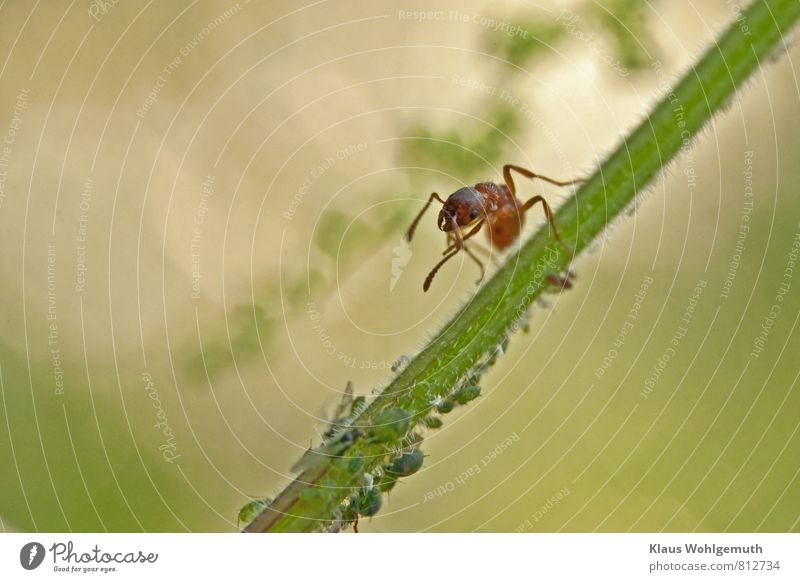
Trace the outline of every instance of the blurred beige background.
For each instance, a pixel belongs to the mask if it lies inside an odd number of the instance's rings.
[[[441,271],[428,295],[420,287],[443,244],[430,215],[410,248],[400,243],[407,223],[433,189],[445,195],[464,184],[498,179],[503,163],[516,163],[562,179],[589,173],[725,25],[736,18],[733,4],[720,1],[486,2],[191,2],[5,2],[0,8],[0,140],[0,219],[4,236],[0,264],[3,278],[0,425],[0,523],[5,531],[235,531],[237,510],[252,497],[272,496],[290,479],[289,466],[318,436],[348,379],[362,395],[387,382],[394,359],[413,354],[474,288],[475,266],[459,259]],[[800,527],[797,340],[798,294],[791,254],[798,231],[798,48],[793,48],[759,73],[696,143],[593,250],[575,261],[576,287],[535,310],[529,333],[513,336],[508,353],[484,380],[482,399],[448,417],[442,430],[426,434],[424,470],[401,483],[364,531],[798,531]],[[543,191],[556,206],[569,192],[529,183],[520,188],[527,196]],[[480,461],[508,438],[513,442],[487,464]]]

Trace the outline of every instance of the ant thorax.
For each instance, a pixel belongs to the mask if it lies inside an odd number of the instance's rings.
[[[474,188],[481,194],[482,202],[486,207],[487,214],[495,211],[502,207],[513,203],[510,191],[506,185],[489,182],[477,183]]]

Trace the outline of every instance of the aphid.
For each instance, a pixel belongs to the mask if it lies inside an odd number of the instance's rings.
[[[241,508],[238,514],[237,525],[237,531],[241,526],[243,524],[248,524],[264,510],[271,502],[271,498],[263,498],[261,499],[254,499],[252,500]]]
[[[480,386],[464,386],[455,391],[451,396],[452,400],[462,405],[466,404],[471,401],[480,396],[481,390]]]
[[[392,363],[391,368],[391,372],[396,372],[407,365],[409,361],[409,357],[405,355],[401,355],[397,360]]]
[[[355,533],[358,533],[358,519],[359,515],[357,511],[355,496],[350,496],[347,500],[347,502],[340,506],[338,519],[334,519],[334,527],[330,531],[337,534],[340,530],[342,524],[351,523],[353,526]]]
[[[357,473],[363,469],[365,462],[364,457],[358,456],[353,456],[347,460],[347,469],[352,473]]]
[[[428,290],[435,275],[446,262],[462,250],[479,266],[481,273],[478,283],[482,280],[485,272],[484,263],[474,254],[473,249],[491,257],[491,252],[473,241],[467,246],[465,242],[479,232],[485,224],[489,241],[497,250],[504,250],[518,239],[523,225],[525,212],[537,203],[541,203],[555,238],[568,254],[572,254],[560,238],[554,220],[554,215],[547,201],[539,194],[523,203],[516,197],[516,189],[511,172],[516,172],[527,178],[540,179],[558,186],[569,186],[581,180],[560,181],[538,174],[516,165],[505,165],[503,169],[504,185],[488,182],[479,183],[472,187],[462,187],[443,201],[436,192],[432,193],[427,202],[410,226],[406,234],[407,239],[410,243],[418,224],[432,202],[436,200],[443,205],[438,217],[438,228],[447,234],[447,247],[444,252],[444,257],[434,266],[423,283],[423,291]]]
[[[402,408],[396,407],[390,407],[380,413],[369,430],[367,436],[367,442],[374,443],[384,443],[402,439],[408,432],[411,427],[411,414]]]
[[[371,517],[377,514],[382,505],[382,499],[380,490],[374,487],[370,487],[362,491],[356,500],[356,509],[360,516],[364,516]]]
[[[423,422],[426,427],[430,429],[438,429],[443,426],[443,422],[440,418],[433,416],[428,416],[423,419]]]
[[[353,528],[355,533],[358,533],[359,518],[362,516],[371,517],[377,514],[382,505],[381,490],[376,487],[369,487],[351,495],[348,499],[349,502],[341,508],[341,521],[347,523],[352,523]]]
[[[449,399],[443,401],[435,406],[437,412],[442,414],[446,414],[452,411],[455,406],[455,402]]]
[[[394,458],[386,467],[386,472],[392,476],[401,477],[407,477],[419,471],[423,464],[424,460],[424,456],[420,448],[415,448]]]
[[[391,491],[397,483],[398,478],[388,474],[384,474],[379,484],[380,491],[386,493]]]
[[[381,492],[388,493],[393,489],[399,480],[399,476],[393,474],[388,471],[389,464],[384,464],[378,481],[377,480],[377,485]]]

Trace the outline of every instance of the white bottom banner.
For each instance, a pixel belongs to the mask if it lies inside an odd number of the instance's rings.
[[[204,579],[247,575],[262,580],[347,580],[372,579],[388,582],[396,580],[551,580],[575,579],[627,581],[656,580],[800,580],[800,534],[353,534],[16,534],[0,534],[0,580],[155,580],[186,579],[186,575],[199,575]]]

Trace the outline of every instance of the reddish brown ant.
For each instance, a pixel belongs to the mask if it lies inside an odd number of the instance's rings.
[[[511,174],[512,170],[528,178],[542,180],[558,186],[566,186],[574,184],[582,180],[559,181],[515,165],[504,165],[503,170],[504,184],[485,182],[479,183],[472,187],[464,187],[451,194],[446,200],[442,200],[436,192],[432,193],[427,202],[410,226],[405,237],[411,243],[417,225],[434,199],[443,205],[438,217],[438,228],[447,234],[447,247],[444,252],[444,258],[434,266],[424,281],[423,290],[428,290],[435,275],[446,262],[462,250],[480,267],[482,273],[478,283],[483,279],[485,270],[482,262],[464,243],[479,232],[485,223],[489,241],[497,250],[503,250],[516,241],[524,223],[524,213],[537,203],[541,203],[555,239],[570,255],[571,252],[562,241],[555,225],[553,212],[545,199],[538,195],[533,197],[523,204],[516,196],[516,188]],[[572,287],[568,277],[564,279],[550,274],[547,281],[568,288]],[[476,246],[480,251],[491,254],[486,249]]]

